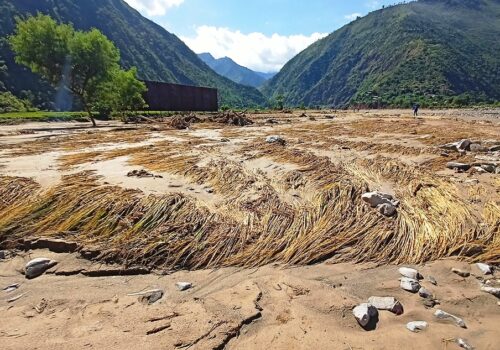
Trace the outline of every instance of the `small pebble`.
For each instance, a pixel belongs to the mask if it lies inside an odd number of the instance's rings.
[[[185,291],[191,288],[192,288],[192,284],[188,282],[178,282],[177,284],[176,282],[176,287],[177,287],[179,291]]]
[[[436,286],[438,285],[436,284],[438,284],[436,279],[432,276],[428,276],[427,280],[432,284]]]
[[[461,277],[466,278],[470,276],[470,272],[464,271],[459,269],[453,268],[452,271],[454,273]]]
[[[412,321],[414,322],[409,322],[406,327],[407,327],[407,329],[413,332],[417,333],[420,331],[422,331],[428,328],[428,323],[424,321]]]

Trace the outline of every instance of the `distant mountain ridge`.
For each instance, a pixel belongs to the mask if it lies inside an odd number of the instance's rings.
[[[263,85],[268,80],[272,78],[277,73],[267,73],[257,72],[238,64],[229,57],[224,57],[216,60],[210,53],[202,53],[197,55],[217,73],[235,82],[240,84],[257,88]]]
[[[457,106],[479,102],[491,103],[500,100],[500,0],[421,0],[384,8],[354,21],[315,43],[293,58],[262,90],[269,97],[283,95],[287,105],[330,106],[342,107],[347,105],[390,106],[407,106],[416,101],[425,106]]]
[[[30,97],[40,104],[51,100],[53,91],[47,84],[26,69],[14,63],[13,56],[6,39],[14,30],[16,16],[25,17],[39,12],[47,14],[61,22],[73,24],[77,29],[86,30],[94,27],[102,31],[120,49],[122,67],[127,68],[136,65],[140,79],[218,88],[222,104],[245,107],[266,104],[266,99],[256,88],[240,85],[217,74],[208,66],[176,36],[141,15],[122,0],[0,0],[0,61],[5,61],[8,69],[7,75],[3,80],[5,87],[19,96],[25,95]]]

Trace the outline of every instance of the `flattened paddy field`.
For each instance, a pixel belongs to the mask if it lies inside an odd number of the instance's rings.
[[[64,349],[65,339],[72,339],[73,348],[119,349],[133,345],[146,348],[255,349],[273,344],[273,349],[342,349],[443,348],[455,337],[465,337],[489,350],[500,343],[496,328],[500,322],[496,297],[480,292],[476,278],[463,279],[449,272],[452,266],[470,270],[475,262],[500,265],[500,110],[425,111],[416,119],[407,111],[385,111],[296,111],[289,113],[245,114],[253,123],[242,127],[205,115],[135,124],[102,121],[96,129],[84,123],[35,123],[0,127],[0,246],[11,260],[0,261],[0,286],[23,278],[17,271],[32,257],[47,256],[60,262],[53,272],[30,282],[30,291],[13,306],[0,305],[11,320],[12,327],[0,326],[0,339],[13,349],[34,348],[41,334],[53,334],[36,348]],[[432,312],[418,304],[418,297],[400,290],[396,265],[417,266],[448,283],[441,289],[440,301],[473,323],[472,332],[447,325],[430,326],[430,336],[413,334],[404,327],[416,318],[432,321]],[[351,307],[373,295],[395,295],[409,306],[402,322],[383,314],[378,331],[362,331],[352,316]],[[169,296],[148,311],[124,295],[155,285],[170,285],[181,280],[194,281],[194,290],[182,296]],[[388,217],[366,203],[361,196],[376,191],[393,197],[397,213]],[[121,271],[147,271],[146,276],[114,276],[109,271],[91,278],[79,274],[83,271],[104,271],[104,266],[120,266]],[[25,316],[43,295],[53,313],[38,312]],[[470,139],[463,149],[448,144]],[[452,162],[466,165],[467,171],[453,169]],[[37,317],[50,326],[48,330],[36,321]],[[154,326],[159,322],[169,322],[166,328]],[[139,322],[136,330],[129,321]]]

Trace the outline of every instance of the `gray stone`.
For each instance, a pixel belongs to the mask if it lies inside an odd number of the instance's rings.
[[[57,264],[57,262],[47,258],[36,258],[27,263],[25,267],[25,274],[26,278],[31,279],[41,276],[43,273]]]
[[[5,251],[1,250],[0,251],[0,260],[6,259],[6,255]]]
[[[192,283],[186,282],[177,282],[176,285],[179,291],[185,291],[192,288]]]
[[[407,327],[407,329],[413,332],[417,333],[420,331],[422,331],[428,328],[428,323],[424,321],[412,321],[414,322],[409,322],[406,327]]]
[[[378,209],[381,214],[387,217],[391,217],[397,214],[397,209],[394,205],[390,204],[383,204],[378,206]]]
[[[139,301],[144,304],[152,305],[153,304],[164,297],[164,290],[156,289],[158,290],[154,290],[150,291],[139,297]]]
[[[472,166],[471,173],[472,174],[484,174],[488,172],[488,171],[481,167],[477,166],[473,167]]]
[[[20,284],[19,283],[15,283],[13,284],[6,286],[8,287],[3,288],[3,291],[7,293],[9,293],[13,291],[18,289],[20,286]]]
[[[393,196],[392,195],[379,192],[369,192],[371,193],[366,193],[362,195],[362,199],[365,203],[369,204],[372,208],[376,208],[381,205],[385,204],[389,204],[394,206],[398,206],[399,202],[394,200]]]
[[[435,317],[440,320],[445,321],[449,321],[462,328],[467,328],[467,327],[463,319],[438,309],[434,314]]]
[[[384,310],[389,311],[397,315],[401,315],[405,312],[402,305],[398,300],[393,297],[377,297],[373,296],[368,299],[368,304],[369,304],[373,306],[379,310]]]
[[[450,162],[446,164],[448,169],[464,171],[468,171],[471,167],[471,165],[462,163],[454,162]]]
[[[430,291],[423,287],[421,287],[418,292],[420,297],[425,298],[433,298],[433,294]]]
[[[370,322],[370,320],[378,315],[378,313],[377,309],[373,306],[367,303],[364,303],[357,306],[353,309],[353,314],[356,319],[358,322],[362,327],[366,327]]]
[[[489,148],[490,153],[491,152],[495,152],[500,151],[500,145],[495,145],[497,146],[493,146]]]
[[[405,290],[413,293],[417,293],[420,289],[421,287],[418,281],[417,280],[405,277],[402,277],[400,281],[400,287]]]

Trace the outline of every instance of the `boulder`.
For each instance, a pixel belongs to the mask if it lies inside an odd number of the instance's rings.
[[[400,287],[405,290],[413,293],[417,293],[420,289],[421,287],[418,281],[418,280],[413,279],[405,277],[402,277],[400,281]]]
[[[438,309],[434,314],[435,317],[440,320],[445,321],[449,321],[462,328],[467,328],[467,327],[463,319]]]
[[[402,305],[398,300],[393,297],[377,297],[373,296],[368,299],[368,303],[373,306],[379,310],[384,310],[389,311],[397,315],[401,315],[405,312]]]
[[[176,285],[179,291],[185,291],[192,288],[192,283],[186,282],[177,282]]]
[[[270,144],[275,144],[284,145],[282,146],[286,145],[286,141],[282,137],[275,135],[274,136],[270,136],[266,138],[266,142]]]
[[[428,328],[428,323],[424,321],[412,321],[414,322],[409,322],[406,327],[407,327],[407,329],[413,332],[417,333],[420,331],[422,331]]]
[[[364,303],[357,306],[353,309],[353,314],[356,319],[358,322],[362,327],[366,327],[370,322],[370,320],[378,315],[378,313],[377,309],[373,306],[367,303]]]
[[[32,279],[40,276],[46,272],[49,269],[53,267],[57,264],[57,262],[47,258],[36,258],[27,263],[25,267],[25,275],[27,279]]]
[[[450,162],[446,164],[448,169],[464,171],[468,171],[471,167],[471,165],[463,163],[455,162]]]

